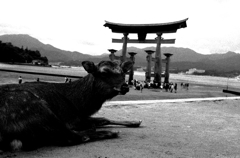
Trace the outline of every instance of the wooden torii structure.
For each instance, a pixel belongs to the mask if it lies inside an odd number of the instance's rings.
[[[146,24],[129,24],[115,23],[107,21],[106,20],[104,26],[107,27],[112,30],[113,33],[122,33],[124,38],[120,39],[112,39],[113,44],[114,43],[123,43],[122,50],[122,56],[121,60],[122,62],[126,60],[127,44],[128,43],[145,43],[149,44],[151,43],[155,43],[157,44],[155,54],[154,78],[154,82],[160,84],[161,84],[162,63],[161,50],[161,44],[173,44],[175,43],[175,39],[163,39],[162,36],[165,33],[176,33],[178,29],[184,28],[187,27],[186,20],[187,22],[188,18],[182,20],[173,22],[166,23]],[[154,33],[158,36],[154,39],[146,39],[146,35],[150,33]],[[138,35],[138,39],[129,39],[128,36],[130,33]]]

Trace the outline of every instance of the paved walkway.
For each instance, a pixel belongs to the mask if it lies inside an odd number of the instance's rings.
[[[178,102],[191,102],[206,101],[210,101],[227,100],[240,100],[240,97],[214,97],[210,98],[195,98],[179,99],[174,99],[158,100],[142,100],[126,101],[109,101],[104,104],[106,105],[110,105],[119,104],[123,105],[134,104],[145,104],[160,103],[164,103],[164,102],[168,103],[175,102],[173,103]]]

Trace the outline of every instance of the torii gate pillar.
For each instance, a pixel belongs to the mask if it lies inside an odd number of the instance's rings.
[[[132,85],[132,82],[131,81],[133,80],[134,72],[134,68],[133,66],[129,73],[129,77],[128,84],[131,85]],[[138,53],[133,52],[129,52],[130,58],[130,59],[133,63],[134,65],[135,63],[135,57],[134,56]]]
[[[110,60],[113,61],[114,61],[115,58],[115,54],[114,53],[118,51],[114,49],[108,49],[108,50],[111,54],[109,56]]]
[[[152,54],[155,52],[151,50],[145,50],[146,54],[147,52],[147,58],[146,56],[147,62],[147,70],[145,76],[145,80],[148,82],[152,81],[151,80],[151,65],[152,59],[153,61]]]
[[[162,33],[157,33],[157,43],[155,55],[155,60],[154,75],[154,82],[159,84],[160,85],[161,85],[161,81],[162,65],[161,50],[161,43],[162,37]]]
[[[169,72],[170,58],[173,54],[169,53],[165,53],[164,55],[166,56],[166,63],[165,72],[165,76],[164,83],[169,83]]]
[[[127,48],[128,37],[128,33],[124,33],[123,36],[124,34],[123,40],[122,53],[122,57],[121,62],[127,61],[126,60],[126,56]]]

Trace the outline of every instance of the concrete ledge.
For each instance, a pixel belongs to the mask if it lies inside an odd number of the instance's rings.
[[[144,100],[128,101],[109,101],[104,104],[104,105],[108,106],[109,105],[119,104],[123,105],[134,104],[144,104],[161,103],[168,103],[185,102],[193,102],[208,101],[212,101],[229,100],[240,100],[240,97],[215,97],[213,98],[195,98],[179,99],[175,99],[159,100]]]
[[[224,94],[225,93],[228,93],[238,95],[240,95],[240,92],[229,90],[223,89]]]

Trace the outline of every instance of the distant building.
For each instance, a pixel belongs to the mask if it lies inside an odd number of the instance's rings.
[[[240,81],[240,75],[238,76],[236,76],[235,79],[239,81]]]
[[[140,67],[135,70],[137,71],[145,71],[146,69],[146,67]]]
[[[36,59],[38,60],[32,60],[32,64],[37,65],[48,65],[48,63],[42,60]]]
[[[204,70],[200,70],[195,68],[191,68],[193,69],[189,69],[187,72],[186,70],[186,74],[190,74],[199,73],[204,73],[206,71]]]

